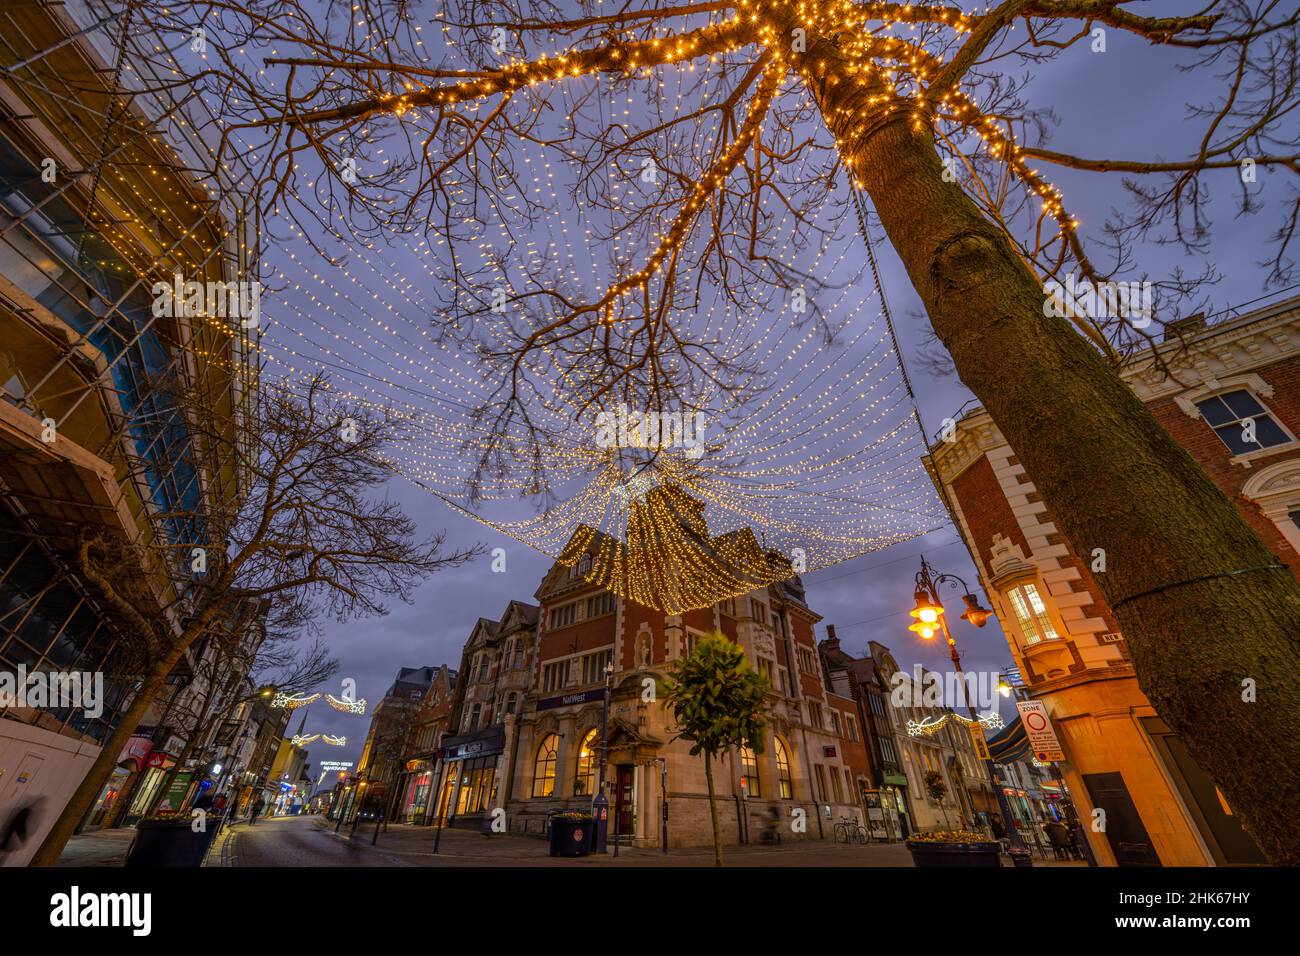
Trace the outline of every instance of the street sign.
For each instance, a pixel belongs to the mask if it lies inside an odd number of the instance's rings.
[[[1045,706],[1041,701],[1017,701],[1016,705],[1032,751],[1037,759],[1044,762],[1063,761],[1065,756],[1047,713]]]

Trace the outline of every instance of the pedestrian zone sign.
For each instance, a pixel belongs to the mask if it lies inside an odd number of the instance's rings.
[[[1016,705],[1031,749],[1037,759],[1042,762],[1064,761],[1065,756],[1046,711],[1045,705],[1040,701],[1017,701]]]

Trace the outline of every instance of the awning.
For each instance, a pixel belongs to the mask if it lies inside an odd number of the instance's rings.
[[[1019,716],[1017,718],[1005,727],[996,735],[987,741],[990,756],[994,762],[1006,764],[1032,757],[1028,739]]]

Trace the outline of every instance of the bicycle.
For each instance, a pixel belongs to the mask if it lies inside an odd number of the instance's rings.
[[[842,818],[835,824],[834,836],[835,842],[865,844],[869,841],[865,827],[852,818],[847,816]]]

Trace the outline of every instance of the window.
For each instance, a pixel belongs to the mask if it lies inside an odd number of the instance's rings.
[[[592,565],[592,559],[590,555],[583,555],[578,564],[578,573],[584,577],[590,572]]]
[[[829,772],[835,803],[839,804],[844,802],[844,795],[841,783],[840,776],[835,772],[837,768],[831,767]]]
[[[742,783],[750,797],[761,797],[761,790],[756,757],[752,748],[743,745],[740,749],[742,776]]]
[[[882,737],[880,743],[883,761],[889,764],[898,765],[898,758],[896,749],[892,740],[888,738]]]
[[[824,719],[822,709],[820,703],[809,701],[808,706],[808,719],[809,725],[819,729],[824,729]]]
[[[526,649],[522,640],[517,640],[514,645],[514,662],[513,666],[515,670],[519,670],[524,669],[525,665]]]
[[[758,673],[767,681],[769,687],[776,686],[773,677],[773,672],[774,664],[770,659],[763,657],[757,657],[757,664]]]
[[[469,713],[468,720],[465,730],[469,732],[478,728],[482,707],[478,702],[472,705]]]
[[[612,650],[606,650],[587,655],[582,658],[582,685],[604,682],[605,678],[605,667],[612,663]]]
[[[728,598],[719,603],[720,614],[735,618],[736,616],[735,598]]]
[[[818,793],[817,799],[821,802],[826,802],[827,791],[824,767],[819,764],[815,764],[814,767]]]
[[[1035,584],[1027,583],[1009,589],[1007,594],[1027,643],[1034,644],[1042,640],[1057,639],[1057,634]]]
[[[593,727],[582,739],[579,747],[575,778],[574,792],[576,796],[590,795],[594,793],[596,765],[596,741],[598,730]]]
[[[1240,389],[1207,398],[1195,404],[1202,417],[1229,450],[1236,456],[1287,443],[1292,440],[1271,415],[1247,389]]]
[[[698,644],[699,640],[702,635],[697,631],[688,628],[685,635],[685,656],[689,656],[693,654]]]
[[[848,768],[844,768],[844,773],[846,789],[845,791],[848,802],[853,802],[857,799],[852,774]]]
[[[614,609],[614,595],[609,592],[603,592],[586,598],[586,620],[613,613]]]
[[[549,626],[552,630],[569,626],[575,623],[578,605],[576,601],[550,610]]]
[[[841,728],[841,721],[839,712],[832,708],[830,713],[832,724],[832,730],[837,737],[843,736]]]
[[[806,647],[800,646],[798,649],[798,656],[799,668],[802,673],[811,674],[815,672],[815,666],[812,651]]]
[[[543,666],[542,679],[543,691],[547,692],[559,690],[565,687],[568,683],[570,660],[559,661]]]
[[[515,715],[517,711],[518,700],[518,696],[515,692],[511,692],[506,696],[505,703],[505,710],[507,715]]]
[[[780,738],[774,736],[773,745],[777,774],[778,785],[781,799],[793,799],[793,793],[791,769],[786,745]]]
[[[850,741],[855,743],[859,741],[858,727],[856,719],[853,715],[848,714],[844,715],[848,738]]]
[[[534,767],[532,793],[532,797],[550,797],[554,795],[555,777],[559,739],[557,735],[551,734],[544,738],[537,750]]]
[[[757,599],[751,597],[750,601],[752,618],[758,623],[763,624],[767,624],[767,608],[764,603]]]
[[[490,657],[486,653],[481,655],[479,660],[478,681],[485,682],[489,679],[490,663]]]

